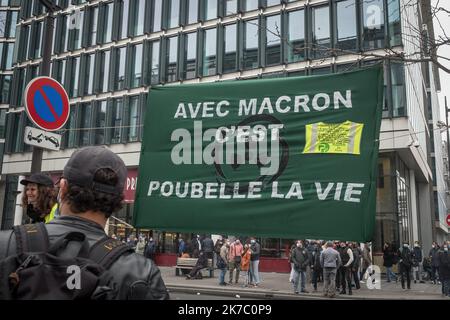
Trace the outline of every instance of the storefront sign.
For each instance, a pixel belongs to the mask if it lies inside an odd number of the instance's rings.
[[[382,67],[378,66],[364,70],[336,75],[247,81],[235,81],[207,84],[154,87],[150,93],[139,170],[139,180],[134,215],[135,226],[169,231],[262,236],[267,237],[357,240],[366,241],[371,239],[375,221],[376,177],[383,91]]]
[[[135,199],[137,180],[138,171],[135,167],[134,169],[128,169],[128,173],[124,188],[124,201],[128,203],[133,203]]]

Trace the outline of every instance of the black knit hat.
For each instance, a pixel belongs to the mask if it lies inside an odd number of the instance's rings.
[[[127,169],[122,159],[110,150],[104,147],[86,147],[74,152],[65,167],[63,173],[63,178],[67,179],[69,183],[79,186],[89,188],[93,190],[113,194],[122,194],[127,174]],[[94,181],[95,174],[100,169],[106,169],[104,168],[114,171],[118,178],[117,183],[113,185],[106,184]]]
[[[36,173],[34,174],[33,174],[28,178],[22,180],[19,182],[23,185],[27,185],[29,183],[34,183],[40,185],[52,187],[54,184],[51,178],[47,175],[43,173]]]

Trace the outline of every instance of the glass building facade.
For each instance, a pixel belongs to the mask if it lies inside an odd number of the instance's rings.
[[[105,1],[57,0],[57,4],[61,9],[56,12],[53,42],[51,75],[63,84],[68,92],[71,104],[70,118],[63,131],[62,149],[70,149],[90,145],[121,145],[141,141],[147,94],[153,86],[181,83],[276,77],[309,76],[353,70],[378,61],[359,57],[354,53],[401,46],[399,0],[339,0],[315,1],[307,5],[304,1],[270,0],[110,0]],[[0,97],[14,112],[0,115],[0,121],[6,121],[6,138],[5,153],[10,154],[32,151],[20,134],[29,123],[23,109],[22,93],[28,82],[41,73],[43,35],[46,31],[45,10],[37,0],[23,1],[20,12],[0,9],[0,21],[5,20],[8,26],[0,36],[0,70],[7,67],[14,70],[0,75]],[[406,95],[403,65],[385,62],[385,94],[384,117],[406,117]],[[261,239],[264,255],[283,258],[290,241],[279,239]],[[384,179],[384,185],[395,189],[401,183],[403,190],[409,182],[393,176],[390,172]],[[386,208],[386,219],[381,218],[380,225],[389,224],[392,213],[404,210],[403,203],[401,208]],[[119,218],[129,221],[132,214],[132,207],[128,205]],[[373,10],[381,13],[375,20],[370,17]],[[18,36],[15,44],[7,39],[12,35]],[[174,246],[170,241],[165,241],[168,250]],[[380,213],[384,212],[384,204],[380,201]]]

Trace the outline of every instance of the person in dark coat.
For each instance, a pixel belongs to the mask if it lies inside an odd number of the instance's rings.
[[[392,266],[397,263],[396,262],[397,257],[393,248],[389,243],[385,243],[384,245],[383,252],[383,265],[386,269],[387,282],[391,282],[391,278],[393,278],[397,283],[397,278],[396,274],[392,271]]]
[[[190,273],[187,275],[186,279],[190,280],[191,279],[202,279],[202,276],[200,272],[203,269],[207,267],[208,263],[208,259],[203,251],[200,251],[199,254],[196,264],[192,269]]]
[[[442,247],[444,248],[439,252],[438,256],[439,264],[439,272],[440,278],[442,285],[442,295],[450,297],[450,255],[448,251],[448,244],[444,243]]]
[[[306,248],[303,247],[303,242],[298,239],[296,247],[293,251],[292,258],[294,265],[295,274],[294,275],[294,291],[297,295],[300,292],[307,293],[305,288],[306,284],[306,271],[309,264],[310,263],[309,254]]]
[[[405,278],[406,280],[407,288],[409,291],[411,283],[411,279],[410,277],[413,260],[412,253],[409,247],[408,243],[404,243],[402,248],[399,249],[398,253],[399,261],[399,265],[401,276],[401,284],[403,289],[405,289]]]
[[[208,260],[209,259],[213,259],[214,246],[214,242],[213,241],[210,237],[206,236],[205,236],[201,242],[202,250],[205,254]]]
[[[150,259],[153,261],[155,261],[156,245],[152,237],[149,240],[146,248],[144,254],[145,257]]]
[[[191,256],[194,258],[198,258],[199,256],[199,254],[202,249],[200,235],[197,235],[192,239],[191,244],[191,251],[192,249]]]
[[[438,257],[439,249],[440,249],[438,244],[435,242],[433,242],[432,247],[432,248],[429,253],[429,256],[431,260],[432,275],[432,279],[431,280],[434,284],[438,283],[438,285],[440,280],[439,277],[439,261]],[[436,273],[438,273],[438,276],[436,276]]]
[[[312,268],[312,281],[315,293],[317,290],[317,283],[323,271],[320,262],[320,257],[322,250],[320,243],[320,242],[315,244],[315,246],[314,250],[312,254],[312,264],[311,262]]]

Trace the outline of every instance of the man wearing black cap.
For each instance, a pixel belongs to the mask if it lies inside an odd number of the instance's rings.
[[[97,250],[98,244],[106,238],[107,244],[100,246],[112,250],[121,246],[121,242],[107,238],[104,229],[109,217],[121,208],[123,197],[123,191],[127,173],[124,162],[115,154],[106,148],[100,147],[86,147],[75,152],[69,160],[64,169],[62,178],[60,178],[58,199],[60,206],[60,217],[55,218],[51,223],[45,225],[48,235],[50,247],[63,235],[74,232],[83,233],[88,241],[91,252]],[[111,285],[107,290],[106,299],[168,299],[169,296],[159,270],[152,261],[136,253],[126,250],[121,252],[108,267],[108,273],[111,277]],[[10,256],[15,253],[16,241],[21,240],[11,235],[11,231],[2,231],[0,235],[0,260],[4,258],[8,251]]]
[[[35,173],[28,178],[21,180],[20,183],[26,187],[22,195],[22,206],[26,211],[26,213],[33,223],[39,222],[43,222],[47,223],[54,219],[54,218],[57,213],[58,208],[53,180],[47,175],[43,173]]]

